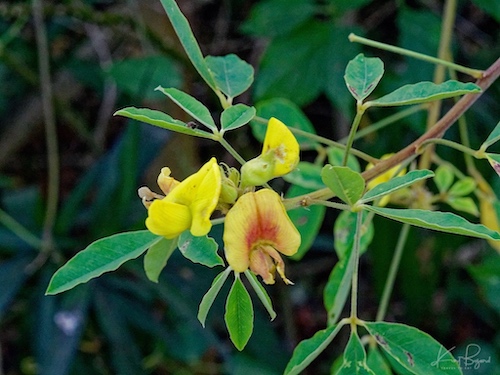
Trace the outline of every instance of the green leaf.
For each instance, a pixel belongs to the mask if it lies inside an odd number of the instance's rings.
[[[439,47],[442,24],[442,18],[438,15],[427,8],[421,8],[417,9],[408,7],[400,8],[395,21],[399,31],[398,38],[398,46],[413,51],[423,53],[429,53],[429,51],[437,51]],[[407,78],[409,82],[418,82],[427,80],[434,75],[435,66],[424,61],[407,56],[400,56],[404,66],[398,76]]]
[[[122,375],[134,375],[143,372],[141,364],[142,357],[138,342],[134,339],[135,335],[132,331],[132,326],[130,316],[126,316],[129,310],[136,310],[132,307],[136,302],[138,305],[137,299],[132,300],[126,297],[126,293],[117,293],[111,290],[103,290],[103,288],[95,288],[92,292],[92,314],[98,326],[102,331],[104,338],[106,336],[107,348],[109,348],[110,362],[114,373]],[[145,320],[145,315],[140,317]],[[142,310],[142,306],[136,307]]]
[[[175,88],[164,88],[159,86],[155,89],[161,92],[167,96],[190,116],[206,126],[213,131],[217,130],[216,126],[208,108],[196,99],[190,95],[182,91]]]
[[[492,253],[476,265],[471,265],[467,266],[467,270],[475,281],[481,292],[481,296],[500,314],[500,298],[497,297],[500,295],[500,256],[496,253]]]
[[[224,316],[227,328],[229,332],[230,338],[233,343],[238,350],[243,350],[251,336],[253,329],[253,322],[254,316],[252,304],[250,297],[242,282],[239,277],[236,277],[229,293],[226,303],[226,311]]]
[[[269,0],[256,3],[253,5],[249,16],[242,26],[242,31],[251,35],[268,38],[286,34],[311,17],[315,14],[316,9],[315,5],[309,0]]]
[[[337,166],[342,166],[345,153],[343,149],[338,148],[330,147],[327,149],[328,161],[330,165]],[[355,171],[360,173],[360,166],[358,161],[354,155],[349,154],[346,166]]]
[[[500,120],[488,137],[483,143],[480,148],[481,149],[485,150],[490,146],[500,140]]]
[[[370,347],[367,359],[367,364],[374,373],[378,375],[392,375],[390,367],[385,359],[378,349],[378,346]]]
[[[228,277],[232,269],[228,267],[222,272],[215,277],[210,288],[203,297],[200,303],[197,317],[203,327],[205,327],[205,322],[209,311],[221,289]]]
[[[280,98],[272,98],[272,99],[260,101],[256,104],[257,113],[260,117],[268,119],[272,117],[277,118],[284,123],[290,128],[296,128],[312,134],[316,133],[313,125],[298,106],[288,99]],[[252,120],[251,126],[252,132],[256,139],[263,143],[267,127],[267,126],[261,123]],[[297,134],[296,138],[301,147],[301,151],[307,148],[312,148],[318,143],[305,136]]]
[[[106,272],[114,271],[128,260],[135,259],[143,253],[162,238],[157,236],[146,230],[141,231],[127,232],[103,238],[92,243],[86,248],[78,253],[57,271],[53,276],[47,289],[46,294],[56,294],[71,289],[79,284],[88,282],[89,280],[99,276]]]
[[[209,56],[205,57],[205,62],[215,81],[217,88],[225,94],[230,100],[247,90],[253,82],[254,76],[254,70],[252,66],[234,54],[230,54],[225,56]]]
[[[370,2],[370,0],[326,0],[326,3],[330,5],[334,9],[332,9],[336,17],[338,17],[345,13],[347,11],[353,9],[359,9]]]
[[[498,154],[487,153],[486,155],[487,159],[492,167],[499,176],[500,176],[500,155]]]
[[[287,174],[283,177],[286,181],[294,185],[296,185],[306,189],[314,190],[318,190],[326,187],[321,178],[321,173],[322,167],[308,162],[299,162],[296,168],[291,172]]]
[[[170,116],[160,111],[143,108],[128,107],[117,111],[114,115],[122,116],[143,122],[149,124],[173,131],[184,134],[206,138],[213,139],[213,134],[199,129],[194,129],[189,127],[182,121],[174,119]]]
[[[454,174],[451,168],[444,164],[438,167],[435,172],[434,181],[440,193],[444,193],[448,191],[453,182],[455,178]]]
[[[369,202],[403,188],[409,186],[418,181],[432,177],[435,174],[429,170],[413,170],[402,176],[398,176],[393,178],[386,182],[377,185],[366,193],[361,199],[360,203],[364,203]]]
[[[352,248],[354,243],[355,231],[352,229],[356,227],[357,213],[349,211],[342,211],[337,218],[334,225],[334,248],[339,259],[343,259],[351,248]],[[360,250],[359,248],[360,255],[365,252],[373,239],[374,229],[372,220],[368,220],[369,216],[367,211],[363,212],[360,244]]]
[[[447,193],[451,196],[459,197],[468,195],[474,191],[475,190],[477,185],[475,179],[471,177],[466,177],[461,179],[454,184],[453,185]]]
[[[219,265],[224,265],[224,260],[217,254],[218,244],[214,239],[207,236],[194,236],[188,231],[184,231],[179,238],[178,247],[183,256],[195,263],[198,263],[208,267],[213,267]]]
[[[378,58],[366,58],[362,53],[357,55],[354,59],[349,62],[346,68],[344,79],[348,89],[357,101],[363,101],[376,87],[383,75],[384,71],[384,63]]]
[[[337,37],[334,30],[334,26],[328,23],[310,21],[304,23],[290,33],[274,39],[267,47],[261,61],[254,88],[254,97],[257,101],[279,97],[287,98],[298,105],[302,105],[311,101],[318,96],[323,88],[327,84],[325,76],[326,69],[333,63],[331,58],[335,60],[339,58],[332,55],[328,46],[329,40]],[[307,74],[296,74],[301,71],[308,72]]]
[[[8,259],[3,260],[0,264],[0,316],[3,317],[12,302],[21,288],[28,278],[28,274],[24,271],[33,261],[34,257],[21,256],[19,255]]]
[[[454,209],[458,211],[465,212],[475,216],[479,216],[479,211],[477,206],[473,199],[469,197],[449,197],[446,202]]]
[[[337,334],[342,326],[343,325],[332,325],[325,329],[316,332],[311,338],[301,341],[295,348],[293,352],[292,357],[286,367],[283,375],[294,375],[299,374],[317,357],[322,353],[331,342]]]
[[[449,351],[429,335],[415,328],[401,324],[396,323],[378,322],[366,322],[365,327],[371,336],[373,336],[383,350],[407,370],[414,374],[439,375],[446,375],[462,374],[457,360],[453,357]]]
[[[355,331],[351,331],[351,335],[344,351],[343,365],[335,375],[376,375],[368,366],[366,362],[366,353],[358,335]]]
[[[161,238],[161,239],[151,246],[147,251],[144,258],[144,268],[146,275],[150,281],[157,283],[161,272],[164,268],[173,252],[177,247],[177,242],[178,238],[172,239]]]
[[[268,312],[272,321],[275,319],[277,315],[273,308],[271,299],[268,294],[266,290],[263,286],[258,280],[255,274],[248,269],[244,273],[258,297]]]
[[[365,187],[365,182],[360,173],[354,171],[347,167],[339,166],[332,166],[328,164],[321,170],[321,177],[326,186],[342,200],[352,206],[360,199],[363,194]]]
[[[183,76],[181,73],[180,65],[172,58],[166,55],[149,56],[134,58],[127,58],[121,61],[114,62],[107,72],[113,79],[119,90],[133,97],[137,100],[157,100],[162,98],[162,95],[154,90],[159,84],[164,86],[181,87],[183,84]]]
[[[432,211],[417,209],[397,209],[376,207],[364,205],[363,208],[385,217],[401,222],[420,227],[439,231],[449,233],[474,237],[495,240],[500,240],[500,234],[488,228],[481,224],[474,224],[457,215],[448,212]]]
[[[397,89],[391,93],[384,96],[378,99],[364,103],[366,107],[382,107],[408,105],[418,104],[453,97],[470,93],[478,93],[482,90],[480,87],[472,83],[464,83],[452,80],[450,80],[440,84],[436,84],[432,82],[421,82],[414,84],[409,84]]]
[[[500,4],[498,1],[492,0],[473,0],[472,2],[487,13],[492,17],[498,22],[500,22]]]
[[[318,234],[321,228],[326,211],[326,207],[322,205],[313,205],[308,207],[299,207],[289,211],[288,212],[289,217],[299,231],[301,238],[301,243],[296,253],[291,258],[295,260],[300,260],[305,255],[312,245]],[[289,198],[298,196],[309,193],[313,190],[294,185],[293,185],[287,190],[286,197]]]
[[[221,133],[229,130],[233,130],[245,125],[254,117],[256,113],[256,109],[254,107],[250,107],[243,104],[238,104],[231,106],[224,110],[221,115]]]
[[[202,53],[195,37],[186,18],[182,13],[175,1],[176,0],[160,0],[184,49],[191,62],[200,75],[215,92],[217,89],[216,83],[208,68]]]

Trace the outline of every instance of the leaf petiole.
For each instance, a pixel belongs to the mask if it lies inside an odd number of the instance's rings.
[[[349,41],[359,43],[377,48],[402,55],[411,57],[431,63],[436,64],[440,64],[446,66],[451,69],[467,74],[477,79],[482,78],[484,72],[480,70],[469,68],[444,60],[427,55],[402,48],[379,42],[375,41],[365,38],[359,36],[353,33],[348,36]]]

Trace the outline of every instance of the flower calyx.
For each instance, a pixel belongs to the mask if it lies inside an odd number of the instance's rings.
[[[269,121],[265,137],[261,155],[249,161],[242,166],[241,171],[241,186],[244,188],[251,186],[260,186],[272,179],[290,173],[297,165],[299,161],[299,157],[300,147],[295,137],[285,124],[272,116]]]

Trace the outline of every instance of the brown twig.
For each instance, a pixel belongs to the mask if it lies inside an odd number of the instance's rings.
[[[500,58],[484,72],[481,78],[475,82],[483,90],[477,94],[465,94],[439,121],[420,137],[412,143],[395,154],[390,158],[382,160],[372,168],[363,172],[362,177],[367,181],[371,180],[410,158],[418,153],[421,146],[427,141],[434,138],[442,138],[444,134],[455,122],[455,121],[467,111],[495,81],[500,75]],[[285,206],[289,209],[302,206],[308,206],[318,201],[322,201],[330,199],[335,196],[329,188],[324,188],[311,193],[291,198],[285,201]]]
[[[367,181],[372,179],[397,165],[416,153],[422,144],[426,141],[433,138],[441,138],[444,134],[456,121],[463,114],[476,102],[487,89],[500,75],[500,58],[484,72],[482,77],[475,82],[482,89],[481,93],[475,94],[466,94],[433,126],[425,133],[415,141],[392,156],[391,158],[381,161],[372,168],[362,173],[363,178]]]

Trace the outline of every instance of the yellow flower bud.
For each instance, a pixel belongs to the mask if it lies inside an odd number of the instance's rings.
[[[256,186],[262,185],[273,178],[281,176],[291,172],[297,165],[299,161],[299,155],[300,149],[297,140],[285,124],[273,117],[269,120],[265,138],[261,155],[249,161],[242,166],[241,171],[241,187]]]

